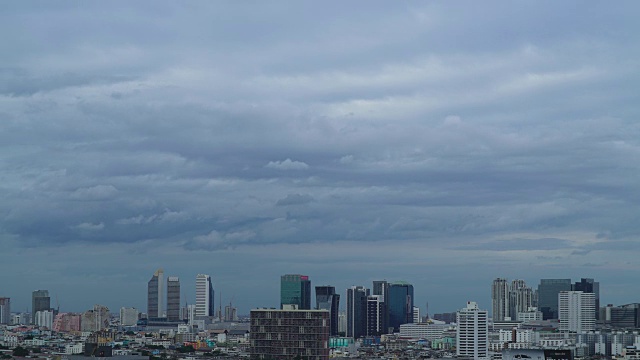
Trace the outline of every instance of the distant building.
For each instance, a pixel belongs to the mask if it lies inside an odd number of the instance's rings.
[[[32,292],[32,308],[31,313],[34,314],[33,320],[35,324],[35,314],[39,311],[46,311],[51,310],[49,293],[48,290],[36,290]]]
[[[60,313],[55,316],[53,324],[53,330],[57,332],[77,332],[81,331],[81,315],[72,313]]]
[[[238,320],[237,313],[237,309],[231,305],[227,305],[226,307],[225,305],[224,321],[229,322],[236,321]]]
[[[575,282],[572,286],[571,290],[576,291],[582,291],[585,293],[593,293],[595,301],[595,318],[599,320],[600,299],[599,282],[595,282],[593,278],[581,278],[580,282]]]
[[[457,357],[468,357],[477,360],[483,360],[488,359],[488,346],[489,342],[488,335],[488,313],[484,310],[480,310],[475,302],[468,302],[466,307],[458,311],[457,316],[456,344],[457,342],[456,353]]]
[[[346,336],[355,338],[356,339],[366,335],[367,317],[367,299],[370,294],[369,289],[361,286],[353,286],[347,290],[347,304],[346,308],[347,316],[347,323]]]
[[[367,297],[366,314],[366,336],[378,336],[386,333],[386,329],[384,327],[384,320],[386,312],[385,304],[381,295],[371,295]]]
[[[137,323],[139,315],[139,311],[135,308],[131,307],[132,308],[122,307],[121,306],[120,313],[120,325],[123,326],[135,326]]]
[[[167,321],[177,321],[181,320],[180,317],[180,283],[179,278],[174,276],[170,276],[167,280]]]
[[[329,310],[289,310],[285,303],[285,309],[280,310],[272,309],[259,309],[251,310],[250,317],[250,358],[255,359],[292,359],[297,356],[309,360],[329,360],[329,333],[330,329],[329,320]]]
[[[491,294],[492,298],[492,317],[494,321],[502,321],[510,319],[510,315],[509,296],[509,285],[507,279],[502,278],[498,278],[493,281]]]
[[[10,304],[11,302],[9,297],[0,297],[0,324],[11,324],[11,309]]]
[[[411,284],[404,282],[394,282],[388,284],[388,293],[385,299],[384,298],[387,307],[388,317],[387,327],[395,332],[399,331],[400,324],[413,323],[414,294],[414,290]]]
[[[109,326],[110,313],[108,307],[101,305],[95,304],[93,309],[85,311],[82,315],[81,320],[81,330],[84,331],[94,332],[103,330]]]
[[[337,336],[339,331],[338,330],[338,319],[339,305],[340,295],[335,293],[335,287],[331,286],[315,286],[316,300],[316,310],[326,310],[330,311],[330,336]]]
[[[562,291],[571,291],[572,289],[571,279],[541,279],[538,288],[538,308],[543,314],[543,320],[554,319],[558,319],[558,294]]]
[[[163,269],[158,269],[151,278],[148,283],[148,293],[147,314],[148,318],[158,318],[163,317],[164,313],[164,273]]]
[[[53,323],[54,315],[53,311],[49,310],[44,310],[36,312],[35,316],[35,320],[34,322],[36,326],[40,327],[44,327],[50,330],[53,328]]]
[[[204,274],[198,274],[196,277],[196,292],[195,317],[207,317],[214,316],[214,291],[211,280],[211,276]]]
[[[421,323],[422,321],[420,314],[420,308],[416,306],[414,306],[413,309],[413,323]]]
[[[581,333],[595,330],[595,293],[587,293],[580,291],[562,291],[559,295],[559,330],[564,331]]]
[[[281,276],[281,309],[285,305],[297,305],[298,309],[305,310],[311,309],[311,283],[308,276],[296,274],[287,274]]]
[[[389,282],[385,280],[375,280],[372,284],[372,295],[380,296],[380,301],[384,303],[385,310],[382,327],[384,329],[384,333],[388,332],[389,315],[388,300]]]
[[[543,315],[541,311],[540,311],[535,307],[529,307],[526,311],[522,312],[518,312],[516,320],[520,322],[527,323],[539,321],[543,321]]]
[[[456,312],[453,312],[449,313],[437,313],[433,315],[433,319],[435,320],[442,321],[448,324],[457,322],[456,321],[456,317],[457,313]]]
[[[453,328],[452,325],[446,324],[412,323],[414,324],[404,324],[400,326],[400,337],[404,339],[413,339],[411,340],[426,339],[431,341],[442,338],[445,332],[446,331]]]
[[[502,351],[502,360],[520,360],[524,359],[547,360],[573,360],[573,355],[571,350],[554,350],[532,349],[506,349]]]

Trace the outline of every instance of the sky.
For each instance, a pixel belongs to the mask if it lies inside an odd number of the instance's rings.
[[[279,307],[280,274],[308,274],[313,285],[334,285],[341,294],[352,285],[371,286],[372,280],[407,281],[414,285],[416,305],[431,313],[454,311],[470,300],[490,310],[490,288],[493,278],[524,279],[534,288],[541,278],[594,278],[601,283],[601,304],[640,302],[640,223],[638,219],[640,200],[640,3],[633,1],[467,1],[445,2],[415,1],[289,1],[108,1],[17,1],[3,3],[0,21],[0,296],[11,296],[13,312],[30,308],[32,290],[47,288],[60,311],[83,311],[98,303],[109,307],[134,306],[146,312],[146,285],[157,268],[181,279],[183,302],[195,302],[195,275],[210,274],[216,291],[216,305],[232,303],[245,315],[251,307]]]

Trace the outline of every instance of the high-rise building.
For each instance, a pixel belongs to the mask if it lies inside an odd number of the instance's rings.
[[[214,316],[214,292],[210,276],[205,274],[198,274],[196,277],[196,300],[195,317],[207,317]]]
[[[39,311],[47,311],[51,309],[50,303],[50,299],[48,290],[36,290],[32,292],[32,315],[33,313],[32,320],[35,324],[35,314]]]
[[[401,324],[413,323],[414,294],[414,290],[411,284],[404,282],[394,282],[388,284],[387,295],[384,301],[385,301],[388,314],[388,321],[387,325],[388,329],[393,328],[393,332],[398,332]]]
[[[554,319],[558,319],[558,294],[562,291],[571,291],[572,289],[571,279],[541,279],[538,288],[538,308],[543,314],[543,320]]]
[[[8,297],[0,297],[0,324],[7,324],[7,325],[11,323],[11,315],[10,298]]]
[[[595,296],[595,308],[596,313],[595,315],[596,319],[599,319],[600,299],[599,282],[595,282],[593,278],[581,278],[580,282],[575,282],[572,286],[572,291],[582,291],[586,293],[593,293]]]
[[[382,295],[371,295],[367,297],[366,314],[366,336],[378,336],[386,333],[386,329],[384,327],[384,320],[386,312],[385,305],[383,300]]]
[[[488,337],[488,313],[484,310],[480,310],[475,302],[468,302],[466,307],[457,312],[457,320],[456,341],[457,345],[455,354],[459,357],[468,357],[477,360],[481,360],[488,359],[488,346],[489,342]]]
[[[493,281],[492,288],[492,316],[494,321],[502,321],[510,319],[510,301],[509,285],[507,279],[502,278],[498,278]]]
[[[356,339],[366,335],[367,317],[367,298],[370,294],[369,289],[361,286],[353,286],[347,290],[347,327],[346,336],[356,338]]]
[[[335,293],[335,287],[331,286],[315,286],[316,300],[316,310],[330,310],[330,336],[338,336],[338,319],[339,305],[340,295]]]
[[[35,320],[34,322],[36,326],[41,327],[45,327],[50,330],[53,328],[54,313],[50,310],[42,310],[35,313]]]
[[[81,331],[87,331],[94,332],[103,330],[109,326],[110,314],[108,307],[101,305],[96,304],[92,309],[86,311],[82,314],[81,321]]]
[[[296,306],[284,304],[285,309],[278,310],[274,309],[256,309],[250,311],[250,358],[255,359],[292,359],[298,357],[310,360],[329,360],[329,310],[298,310],[288,309]]]
[[[148,318],[159,318],[164,317],[164,272],[162,268],[156,270],[154,274],[148,283],[148,293],[147,314]]]
[[[311,309],[311,283],[308,276],[296,274],[287,274],[282,276],[281,277],[281,308],[285,305],[296,305],[298,309],[305,310]]]
[[[420,313],[420,309],[418,306],[414,306],[413,309],[413,323],[421,323],[422,321]]]
[[[580,291],[563,291],[558,294],[559,312],[559,330],[564,331],[581,333],[595,330],[595,293],[587,293]]]
[[[237,313],[237,308],[233,307],[231,304],[226,306],[225,305],[224,321],[229,322],[236,321],[238,320]]]
[[[53,323],[53,330],[56,332],[77,332],[81,331],[81,315],[72,313],[60,313],[55,316]]]
[[[385,312],[384,312],[382,328],[384,333],[388,333],[389,314],[388,301],[387,297],[388,297],[389,282],[385,280],[380,280],[376,281],[373,281],[372,295],[376,295],[380,296],[380,300],[384,303]]]
[[[136,308],[130,307],[132,308],[122,307],[121,306],[120,313],[120,325],[123,326],[134,326],[136,325],[138,320],[139,312]]]
[[[167,280],[167,321],[180,321],[180,283],[179,278],[174,276],[170,276]]]
[[[516,320],[520,312],[524,313],[528,312],[529,308],[534,307],[534,292],[531,288],[527,286],[524,280],[519,280],[512,280],[509,292],[509,312],[511,320]]]

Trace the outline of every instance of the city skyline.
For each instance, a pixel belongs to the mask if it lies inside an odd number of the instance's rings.
[[[279,279],[282,274],[308,274],[315,285],[330,284],[346,299],[345,289],[382,279],[407,281],[415,287],[415,305],[432,313],[456,310],[452,305],[476,300],[481,308],[492,310],[489,285],[494,278],[522,279],[534,287],[540,279],[593,278],[600,282],[600,305],[630,303],[640,299],[636,280],[640,271],[640,224],[636,218],[639,200],[640,104],[640,23],[635,19],[640,3],[634,1],[583,3],[576,1],[396,2],[205,2],[183,3],[162,0],[127,2],[9,2],[0,15],[0,197],[0,297],[10,297],[12,312],[28,309],[34,289],[49,289],[51,306],[77,312],[101,303],[113,309],[133,306],[145,312],[148,278],[158,267],[181,280],[181,304],[194,302],[195,274],[211,274],[219,305],[233,302],[244,315],[253,307],[279,307]]]

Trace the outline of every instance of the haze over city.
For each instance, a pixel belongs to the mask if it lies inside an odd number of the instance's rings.
[[[534,288],[541,278],[593,278],[600,282],[601,304],[638,302],[640,166],[638,2],[525,1],[521,2],[224,2],[59,2],[5,2],[0,17],[0,285],[16,312],[30,307],[32,290],[47,289],[65,311],[83,311],[98,303],[115,310],[123,306],[146,307],[147,282],[157,267],[180,279],[185,300],[193,304],[196,274],[208,273],[223,304],[233,301],[243,315],[255,307],[279,307],[281,274],[307,274],[314,285],[333,285],[341,294],[351,285],[369,286],[373,280],[407,281],[414,285],[416,305],[434,312],[456,311],[471,299],[485,309],[490,308],[490,285],[494,278],[523,279]]]

